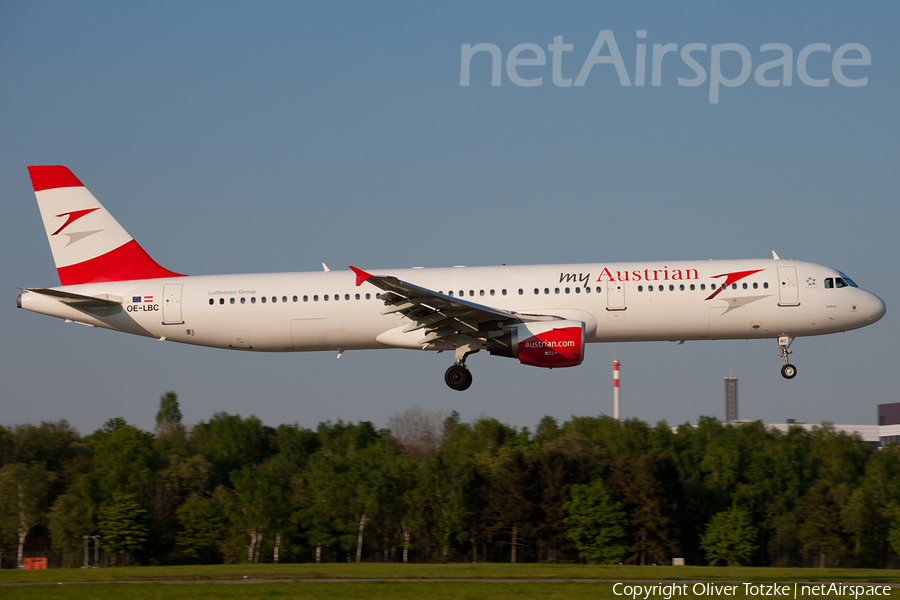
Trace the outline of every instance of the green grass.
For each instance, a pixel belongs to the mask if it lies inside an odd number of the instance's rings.
[[[36,571],[0,570],[0,583],[153,581],[168,580],[238,580],[246,576],[252,579],[323,579],[346,578],[430,579],[441,578],[486,579],[506,578],[565,579],[610,579],[673,580],[797,581],[900,582],[900,571],[867,569],[805,569],[734,567],[697,567],[593,565],[508,564],[498,563],[433,565],[423,564],[329,563],[317,564],[303,564],[215,565],[86,569],[65,569]]]
[[[334,583],[310,581],[306,582],[221,585],[217,584],[179,585],[153,583],[139,584],[100,584],[14,587],[1,588],[4,600],[32,599],[89,600],[97,599],[130,600],[174,600],[215,597],[216,600],[281,598],[319,600],[421,600],[482,600],[486,598],[505,600],[551,600],[555,599],[578,600],[623,600],[622,596],[614,596],[612,583],[567,583],[559,582],[525,583],[455,582],[380,582]],[[701,600],[708,597],[690,594],[686,596],[674,596],[674,600]],[[741,586],[736,595],[725,598],[746,597]],[[892,597],[900,597],[900,590],[893,590]],[[664,596],[650,596],[655,600]]]

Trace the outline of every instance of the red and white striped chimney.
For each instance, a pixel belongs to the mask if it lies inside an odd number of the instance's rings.
[[[614,396],[614,419],[619,422],[620,416],[620,399],[619,395],[620,381],[620,377],[619,373],[620,363],[617,361],[613,361]]]

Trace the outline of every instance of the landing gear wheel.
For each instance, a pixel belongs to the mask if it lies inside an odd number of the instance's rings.
[[[472,384],[473,378],[471,372],[464,366],[455,364],[448,368],[445,374],[445,383],[451,388],[457,391],[463,391],[469,388]]]
[[[791,379],[795,377],[797,373],[797,369],[794,365],[790,364],[786,364],[782,367],[781,372],[782,376],[786,379]]]

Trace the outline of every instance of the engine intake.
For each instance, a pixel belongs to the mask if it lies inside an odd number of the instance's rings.
[[[487,350],[493,355],[517,358],[522,364],[545,368],[560,368],[580,365],[584,359],[585,327],[583,322],[570,320],[522,323],[496,337],[489,338],[487,342]]]

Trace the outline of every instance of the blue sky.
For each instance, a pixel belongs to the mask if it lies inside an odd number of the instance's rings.
[[[888,3],[761,2],[743,5],[717,2],[541,3],[394,3],[62,2],[0,2],[0,179],[5,217],[0,223],[1,278],[6,300],[0,303],[0,424],[67,418],[85,434],[115,415],[151,430],[160,395],[174,389],[190,424],[221,410],[312,427],[321,420],[370,420],[383,427],[390,415],[409,407],[460,412],[464,421],[486,415],[531,428],[546,414],[559,418],[612,412],[612,359],[622,361],[623,415],[678,424],[705,415],[724,416],[723,376],[740,377],[740,417],[813,422],[874,423],[877,403],[899,401],[893,372],[897,347],[898,168],[898,6]],[[869,329],[795,342],[796,380],[782,381],[774,340],[591,345],[578,369],[546,371],[480,353],[469,360],[476,384],[464,395],[450,391],[441,380],[449,355],[402,351],[267,355],[187,347],[82,327],[14,309],[18,288],[59,284],[25,167],[34,164],[66,164],[162,266],[187,274],[319,270],[323,261],[335,270],[354,264],[362,268],[721,258],[796,258],[839,268],[886,301],[889,314]],[[712,45],[742,44],[756,67],[779,53],[761,54],[761,44],[782,43],[793,49],[793,85],[765,88],[754,81],[720,89],[719,104],[709,104],[709,85],[681,87],[676,80],[695,76],[675,52],[663,58],[661,86],[642,86],[621,86],[612,65],[596,64],[584,86],[553,86],[548,46],[557,35],[574,48],[563,55],[562,76],[575,79],[601,30],[611,30],[633,81],[637,45],[706,43],[711,51],[694,55],[708,72]],[[513,85],[504,67],[500,86],[491,86],[487,53],[473,60],[470,86],[460,86],[461,45],[494,43],[506,58],[516,44],[535,43],[546,51],[547,65],[518,67],[525,78],[543,77],[542,86]],[[832,54],[847,43],[863,44],[871,53],[871,65],[844,68],[851,78],[868,77],[865,87],[844,87],[831,75]],[[799,81],[796,64],[800,50],[812,43],[830,44],[831,52],[810,55],[810,76],[831,79],[827,87],[810,87]],[[722,76],[736,77],[741,66],[736,52],[722,56]]]

